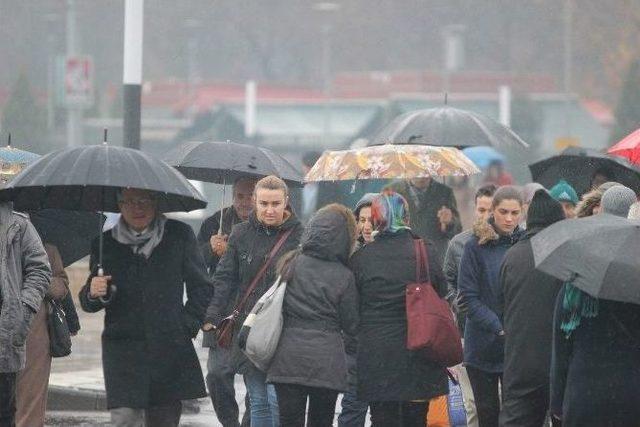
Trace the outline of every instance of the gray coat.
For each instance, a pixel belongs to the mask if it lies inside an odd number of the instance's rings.
[[[35,229],[24,214],[12,212],[10,204],[0,204],[0,290],[1,294],[0,327],[0,373],[12,373],[23,369],[25,364],[25,343],[31,322],[38,310],[50,283],[51,271],[48,259],[42,243]]]
[[[357,294],[354,276],[346,265],[355,237],[355,223],[349,211],[340,205],[331,205],[320,210],[310,220],[301,241],[302,250],[292,261],[292,276],[288,281],[283,308],[284,326],[277,349],[268,372],[268,381],[274,383],[295,384],[311,387],[343,391],[348,389],[346,356],[341,331],[348,335],[355,335],[358,317]]]

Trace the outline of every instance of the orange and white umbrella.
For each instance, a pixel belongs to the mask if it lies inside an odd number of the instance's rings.
[[[387,144],[376,146],[372,146],[356,149],[324,152],[313,167],[305,177],[305,182],[371,179],[405,179],[431,177],[464,176],[480,173],[480,169],[459,149],[452,147],[448,147],[421,145],[410,145]]]

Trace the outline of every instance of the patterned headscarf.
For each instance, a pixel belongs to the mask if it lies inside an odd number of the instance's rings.
[[[373,225],[376,235],[380,235],[389,233],[392,234],[402,230],[406,230],[410,229],[409,224],[409,216],[408,203],[401,195],[391,191],[386,191],[375,197],[372,203],[371,212]]]

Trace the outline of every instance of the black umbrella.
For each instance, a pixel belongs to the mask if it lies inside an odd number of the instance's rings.
[[[115,212],[119,211],[117,197],[118,191],[124,188],[132,188],[153,191],[158,194],[158,207],[161,212],[189,211],[206,207],[206,202],[198,191],[179,173],[175,169],[163,162],[138,150],[121,147],[115,147],[104,144],[78,147],[53,152],[41,158],[19,173],[4,189],[0,190],[0,201],[7,200],[13,201],[15,210],[31,211],[49,208],[59,209]],[[98,274],[102,276],[102,231],[100,226]]]
[[[252,177],[259,178],[270,175],[278,176],[290,185],[297,186],[303,186],[303,177],[285,158],[267,149],[250,145],[228,142],[188,142],[180,145],[165,155],[164,160],[190,179],[226,185],[242,177]],[[225,195],[224,186],[221,202],[221,218],[224,211]],[[222,233],[222,221],[220,221],[218,234]]]
[[[159,211],[164,212],[190,211],[203,208],[207,205],[202,195],[176,170],[165,163],[138,150],[102,144],[101,145],[85,146],[56,151],[44,156],[27,167],[0,191],[0,200],[13,200],[16,210],[31,211],[47,208],[77,210],[118,212],[117,193],[121,188],[133,188],[153,191],[159,194]]]
[[[536,268],[559,279],[566,281],[594,297],[624,302],[640,304],[640,262],[640,222],[633,221],[607,214],[600,214],[587,218],[564,220],[549,227],[532,238],[532,246]]]
[[[275,175],[281,178],[290,185],[297,186],[303,186],[303,178],[299,171],[295,168],[283,157],[265,148],[230,142],[188,142],[180,145],[166,154],[164,160],[173,166],[190,179],[220,184],[228,184],[234,182],[237,178],[249,176],[259,178],[270,175]]]
[[[406,113],[397,117],[377,134],[369,145],[380,145],[388,143],[397,144],[416,144],[442,146],[451,146],[460,148],[475,146],[492,146],[496,148],[525,148],[529,147],[521,138],[510,129],[491,118],[480,114],[447,106],[445,107],[419,110]]]
[[[569,147],[559,154],[529,165],[533,180],[548,188],[556,184],[559,180],[563,179],[573,186],[580,195],[590,190],[591,178],[596,171],[604,169],[613,176],[613,180],[633,189],[636,193],[640,192],[640,170],[625,159],[598,152],[598,151],[575,147]]]
[[[60,252],[64,267],[68,266],[89,254],[92,241],[99,235],[104,216],[97,213],[64,210],[58,209],[45,209],[37,211],[30,212],[30,219],[44,243],[54,244]]]

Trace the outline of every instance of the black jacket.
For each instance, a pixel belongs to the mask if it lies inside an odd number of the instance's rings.
[[[250,283],[266,260],[271,250],[283,232],[289,229],[294,230],[278,253],[262,281],[256,288],[236,322],[236,335],[245,319],[257,301],[273,283],[276,277],[275,270],[279,257],[298,246],[303,227],[293,213],[280,227],[275,228],[266,226],[259,222],[254,213],[251,213],[248,221],[236,225],[230,235],[226,251],[219,263],[213,276],[214,288],[214,294],[206,313],[206,322],[217,325],[226,317],[228,308],[243,296]],[[243,355],[234,339],[233,348],[233,358],[236,369],[239,373],[244,373],[248,359]]]
[[[346,266],[355,238],[355,221],[348,210],[334,205],[318,212],[309,222],[302,238],[302,252],[292,261],[293,277],[288,280],[283,309],[284,325],[279,344],[268,372],[268,382],[292,384],[342,391],[347,390],[347,371],[346,358],[341,331],[351,335],[356,333],[358,312],[357,295],[353,274]]]
[[[562,282],[536,269],[530,238],[540,229],[528,230],[525,237],[508,250],[504,258],[500,274],[500,285],[502,289],[502,300],[503,326],[505,333],[505,349],[503,387],[503,399],[519,398],[544,391],[542,395],[548,395],[551,354],[553,315],[557,295],[561,288]]]
[[[208,269],[210,276],[213,276],[218,263],[220,259],[211,249],[210,240],[212,236],[218,233],[220,222],[221,211],[217,211],[203,222],[199,231],[197,238],[200,249]],[[222,233],[228,235],[231,233],[232,227],[242,221],[238,216],[234,208],[231,206],[224,209],[224,214],[222,226]]]
[[[431,255],[442,266],[449,240],[462,230],[456,199],[451,188],[434,180],[433,179],[426,190],[420,190],[413,188],[408,181],[399,181],[391,184],[390,188],[402,195],[408,201],[411,227],[414,233],[431,243],[432,247]],[[444,206],[453,211],[453,221],[443,233],[436,213]]]
[[[584,318],[568,340],[560,329],[564,291],[560,291],[556,303],[554,320],[551,380],[551,410],[553,414],[562,414],[562,427],[596,427],[605,426],[618,427],[637,426],[640,419],[640,407],[638,395],[640,388],[640,311],[640,305],[603,300],[599,300],[599,314],[594,318]]]
[[[201,368],[192,341],[202,324],[207,303],[213,290],[193,232],[186,224],[169,219],[165,225],[164,236],[149,258],[134,254],[130,247],[116,241],[108,230],[104,235],[104,249],[103,262],[105,274],[112,276],[112,283],[118,287],[113,301],[105,309],[105,323],[102,339],[103,365],[108,408],[122,407],[145,408],[174,400],[194,399],[206,396]],[[79,295],[82,308],[88,312],[97,312],[105,307],[100,301],[89,299],[90,283],[97,269],[98,243],[93,243],[90,264],[92,273]],[[188,300],[183,304],[183,296],[185,285]]]
[[[415,282],[415,265],[416,261],[412,234],[408,231],[401,231],[395,234],[379,236],[372,242],[365,245],[352,256],[351,263],[359,293],[360,321],[358,336],[357,378],[358,384],[358,399],[366,402],[385,401],[403,401],[427,399],[447,393],[448,387],[445,369],[427,360],[420,353],[406,350],[406,339],[407,327],[405,293],[407,284]],[[446,287],[439,264],[430,255],[429,260],[430,278],[442,298],[446,292]]]

